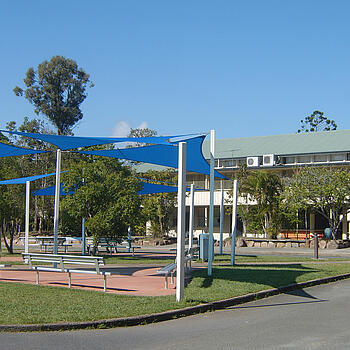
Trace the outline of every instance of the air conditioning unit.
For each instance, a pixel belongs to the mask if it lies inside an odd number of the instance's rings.
[[[274,166],[275,164],[275,155],[273,154],[265,154],[267,155],[263,155],[263,160],[262,165],[265,166]]]
[[[258,167],[260,164],[260,158],[258,157],[247,157],[247,167]]]

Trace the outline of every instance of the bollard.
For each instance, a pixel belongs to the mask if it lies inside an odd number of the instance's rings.
[[[316,233],[313,234],[314,240],[314,259],[318,259],[318,234]]]

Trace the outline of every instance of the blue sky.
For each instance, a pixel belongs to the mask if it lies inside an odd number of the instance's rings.
[[[58,2],[37,0],[31,2],[22,0],[14,1],[3,0],[0,5],[1,59],[0,99],[1,103],[0,128],[4,128],[7,121],[14,120],[21,124],[24,116],[34,117],[33,107],[24,98],[16,97],[11,90],[17,85],[23,86],[23,79],[28,68],[35,67],[44,60],[56,55],[73,58],[90,76],[96,87],[89,89],[87,98],[82,106],[84,118],[74,130],[77,136],[122,136],[131,127],[147,126],[162,135],[181,133],[216,131],[217,138],[238,137],[293,133],[298,129],[301,119],[318,109],[337,122],[339,129],[350,129],[349,115],[350,57],[350,28],[349,24],[350,2],[338,0],[251,0],[181,1],[156,0],[98,1],[63,0]]]

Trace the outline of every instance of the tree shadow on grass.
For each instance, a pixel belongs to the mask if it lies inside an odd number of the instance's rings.
[[[297,283],[297,279],[302,275],[318,271],[317,268],[303,266],[302,264],[292,264],[290,265],[270,264],[248,265],[240,264],[242,265],[231,267],[214,267],[213,269],[212,276],[207,276],[207,270],[203,269],[196,271],[193,275],[204,278],[201,285],[202,288],[209,288],[213,286],[214,280],[221,280],[246,283],[258,284],[267,287],[265,289],[278,288]],[[287,291],[283,292],[286,294],[290,294],[319,300],[303,290],[303,292]]]

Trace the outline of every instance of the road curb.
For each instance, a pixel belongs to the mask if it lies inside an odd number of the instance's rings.
[[[181,309],[168,311],[154,314],[104,320],[83,322],[56,323],[44,324],[9,325],[0,325],[0,332],[22,332],[51,331],[76,330],[81,329],[97,329],[132,326],[142,325],[159,322],[206,312],[222,309],[256,300],[283,293],[295,290],[328,283],[350,278],[350,273],[298,283],[262,291],[241,296],[189,307]]]

